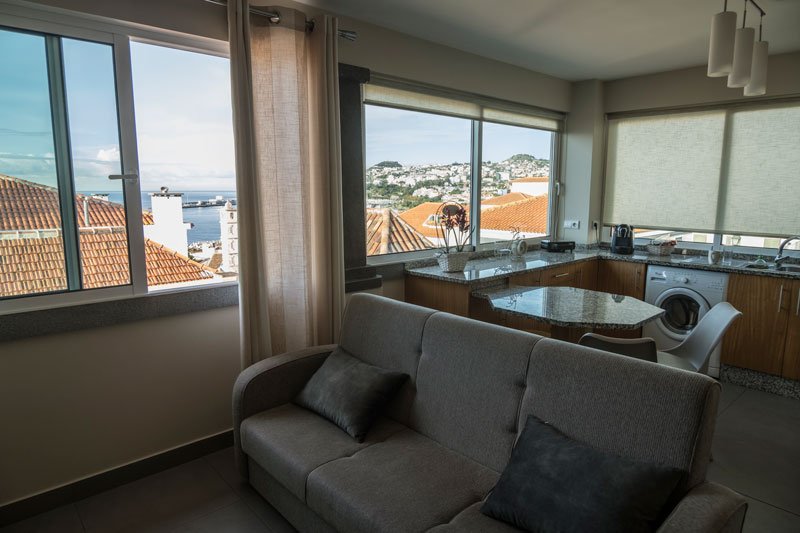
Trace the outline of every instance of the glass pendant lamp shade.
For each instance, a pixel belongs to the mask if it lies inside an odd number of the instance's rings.
[[[741,88],[746,86],[750,80],[755,33],[754,28],[743,27],[736,30],[734,48],[732,69],[728,77],[727,87],[731,88]]]
[[[724,11],[716,14],[712,17],[707,75],[710,77],[719,77],[726,76],[731,72],[733,61],[737,14],[732,11]]]
[[[748,83],[744,88],[744,96],[760,96],[766,94],[768,53],[768,41],[759,41],[754,44],[752,59],[750,79]]]

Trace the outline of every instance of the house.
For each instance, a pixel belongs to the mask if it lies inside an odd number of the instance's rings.
[[[520,516],[554,517],[552,530],[800,532],[800,237],[800,30],[800,2],[784,0],[726,2],[598,1],[313,0],[0,0],[0,463],[0,531],[507,531]],[[441,259],[437,211],[445,201],[465,205],[475,225],[464,255]],[[480,512],[491,495],[518,500],[506,520]],[[514,453],[558,473],[513,475]],[[527,453],[529,414],[542,421],[538,453]],[[549,502],[532,509],[530,490],[547,477]],[[629,514],[650,519],[639,528],[622,525],[623,512],[641,504]],[[497,491],[502,477],[534,482]],[[611,483],[634,471],[648,483]],[[312,377],[330,388],[304,395]],[[350,419],[340,405],[370,409]],[[547,530],[516,522],[516,530]],[[329,362],[346,362],[331,376]]]
[[[0,297],[7,297],[66,290],[65,258],[62,242],[58,193],[56,189],[6,175],[0,175]],[[79,194],[75,198],[75,208],[78,213],[78,241],[80,249],[82,286],[88,289],[130,284],[124,206],[102,199]],[[170,286],[210,280],[216,276],[216,272],[151,239],[145,238],[145,252],[148,284],[152,286]],[[145,227],[156,227],[153,214],[145,212],[142,217]],[[29,268],[46,262],[48,268]]]

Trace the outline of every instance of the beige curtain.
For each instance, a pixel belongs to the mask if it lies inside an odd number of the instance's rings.
[[[229,0],[228,9],[236,156],[239,239],[239,271],[242,360],[245,367],[263,358],[312,345],[336,341],[344,302],[344,280],[338,90],[337,33],[336,18],[318,18],[312,32],[304,31],[304,14],[280,7],[281,22],[273,25],[265,16],[249,15],[248,0]]]

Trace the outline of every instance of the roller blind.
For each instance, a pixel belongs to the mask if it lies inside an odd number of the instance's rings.
[[[446,115],[476,120],[483,120],[512,125],[529,127],[551,131],[562,131],[563,114],[502,101],[496,101],[483,97],[457,93],[443,89],[436,89],[425,86],[407,88],[396,82],[392,85],[371,82],[364,85],[364,103]]]
[[[613,118],[608,121],[607,153],[603,219],[605,224],[627,223],[636,227],[718,233],[784,236],[800,232],[800,222],[795,199],[800,198],[800,103],[718,109],[648,116]]]

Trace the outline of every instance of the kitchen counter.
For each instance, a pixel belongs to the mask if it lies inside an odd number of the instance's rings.
[[[522,258],[514,259],[507,257],[491,257],[469,261],[463,273],[443,273],[438,265],[410,268],[405,271],[408,275],[428,278],[477,287],[486,286],[514,275],[574,263],[598,259],[611,260],[711,271],[746,274],[794,279],[800,279],[800,273],[782,272],[769,269],[764,270],[745,268],[751,262],[744,260],[734,260],[731,265],[709,265],[706,255],[685,255],[675,254],[665,257],[638,253],[631,255],[614,254],[606,250],[594,250],[576,251],[572,253],[555,253],[538,250],[525,254]]]
[[[475,297],[487,299],[494,310],[518,315],[523,317],[536,319],[553,325],[571,328],[636,329],[664,314],[664,310],[635,298],[570,287],[543,287],[537,288],[521,287],[483,288],[472,293]]]

